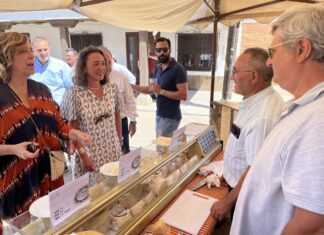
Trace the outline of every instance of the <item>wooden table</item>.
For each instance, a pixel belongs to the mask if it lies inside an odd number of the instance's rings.
[[[154,234],[153,232],[153,228],[154,224],[158,222],[158,221],[162,216],[168,209],[186,189],[190,189],[204,178],[205,177],[197,175],[189,184],[187,184],[185,188],[169,203],[158,216],[156,216],[152,222],[146,227],[142,233],[142,235]],[[195,191],[201,193],[208,196],[219,199],[222,198],[227,195],[228,191],[228,187],[214,187],[210,189],[205,185],[197,190]],[[198,234],[200,235],[204,235],[211,234],[212,231],[216,223],[216,222],[210,215],[200,230]],[[166,225],[166,230],[168,230],[164,232],[165,235],[169,235],[188,234],[188,233],[179,230],[170,226]],[[222,152],[215,156],[216,157],[212,160],[214,161],[219,161],[223,159],[223,152]]]

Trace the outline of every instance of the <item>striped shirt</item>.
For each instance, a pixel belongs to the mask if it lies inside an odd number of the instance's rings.
[[[224,159],[224,171],[223,175],[226,181],[231,187],[235,187],[241,176],[248,166],[252,165],[254,159],[261,146],[264,139],[275,125],[281,113],[284,102],[282,98],[272,87],[268,87],[253,96],[246,99],[241,102],[239,112],[235,121],[234,122],[241,130],[239,138],[237,138],[231,133],[225,150]]]

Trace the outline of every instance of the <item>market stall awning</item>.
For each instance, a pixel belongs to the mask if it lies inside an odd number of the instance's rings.
[[[251,18],[264,23],[270,21],[287,9],[292,6],[320,2],[324,2],[324,0],[271,0],[205,0],[167,0],[163,1],[141,0],[80,0],[76,1],[70,0],[10,0],[10,1],[0,1],[0,11],[26,11],[41,10],[64,9],[71,9],[88,17],[98,21],[114,25],[120,27],[138,30],[151,31],[174,32],[181,28],[184,25],[189,23],[200,28],[205,27],[215,19],[219,22],[229,25],[235,24],[240,20],[244,18]]]

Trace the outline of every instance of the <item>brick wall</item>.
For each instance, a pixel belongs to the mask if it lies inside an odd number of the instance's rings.
[[[240,49],[242,53],[246,48],[253,47],[261,47],[265,48],[269,47],[270,44],[272,39],[271,30],[271,25],[269,24],[249,23],[244,23],[243,26],[242,36],[241,43],[241,47]]]

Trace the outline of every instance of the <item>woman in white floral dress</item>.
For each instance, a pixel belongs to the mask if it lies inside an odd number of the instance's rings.
[[[68,120],[72,126],[77,127],[81,130],[93,135],[93,144],[85,148],[80,143],[76,143],[76,148],[79,154],[72,158],[72,172],[74,179],[89,171],[91,184],[97,183],[97,173],[103,164],[113,161],[117,161],[122,154],[120,145],[121,129],[120,106],[117,86],[109,82],[108,77],[109,73],[107,63],[101,51],[95,47],[91,46],[82,50],[79,55],[76,67],[75,75],[73,78],[74,85],[64,95],[61,107],[61,111],[62,117]]]

